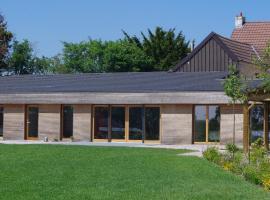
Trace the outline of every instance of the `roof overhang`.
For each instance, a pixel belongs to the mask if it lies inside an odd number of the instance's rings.
[[[5,94],[0,94],[0,104],[229,104],[229,98],[222,92],[207,92],[168,92],[146,93],[86,93],[88,92],[80,93],[27,93]]]

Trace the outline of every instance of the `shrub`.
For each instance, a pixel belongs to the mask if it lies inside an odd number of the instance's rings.
[[[219,152],[217,147],[210,147],[206,149],[203,153],[203,157],[209,161],[213,162],[217,164],[219,164],[221,160],[221,154]]]
[[[226,143],[226,149],[229,153],[233,154],[239,151],[239,149],[236,145],[232,143],[228,143],[227,145]]]
[[[270,191],[270,174],[266,174],[268,175],[263,176],[262,183],[263,186],[265,190]]]
[[[255,184],[260,184],[262,183],[261,178],[261,177],[260,173],[258,169],[251,165],[247,165],[244,169],[243,171],[243,175],[245,179]]]

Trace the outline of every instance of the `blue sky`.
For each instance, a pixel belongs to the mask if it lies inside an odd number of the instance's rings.
[[[118,39],[122,37],[122,29],[133,35],[134,34],[138,35],[140,31],[144,31],[148,28],[153,28],[157,26],[161,26],[165,28],[171,28],[175,27],[178,31],[182,30],[188,40],[195,39],[198,44],[207,34],[213,31],[229,37],[234,26],[234,18],[241,10],[249,21],[263,21],[270,20],[270,0],[62,0],[0,0],[0,11],[6,18],[10,30],[15,33],[16,39],[21,40],[25,38],[31,41],[38,55],[52,56],[61,52],[62,46],[61,41],[76,42],[86,40],[90,37],[94,39],[113,40]]]

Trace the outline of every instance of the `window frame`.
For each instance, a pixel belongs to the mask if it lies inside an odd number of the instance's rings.
[[[24,121],[24,130],[25,140],[38,140],[39,138],[39,116],[40,118],[39,114],[40,110],[39,112],[39,106],[36,104],[28,104],[30,105],[25,105]],[[29,108],[31,108],[32,107],[36,107],[38,110],[37,125],[37,137],[31,137],[27,136],[29,135],[29,129],[28,124],[29,118],[28,113],[29,115]]]
[[[223,105],[215,104],[194,104],[192,110],[192,142],[194,144],[220,144],[221,128],[221,106]],[[209,111],[209,107],[212,106],[218,106],[220,110],[220,114],[219,131],[219,142],[209,142]],[[206,110],[205,128],[205,134],[206,140],[202,142],[196,142],[195,139],[195,107],[197,106],[205,106]]]

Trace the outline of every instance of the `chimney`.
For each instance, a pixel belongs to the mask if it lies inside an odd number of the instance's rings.
[[[242,26],[243,26],[245,22],[245,18],[242,13],[241,11],[240,14],[240,15],[235,17],[235,28],[242,28]]]

